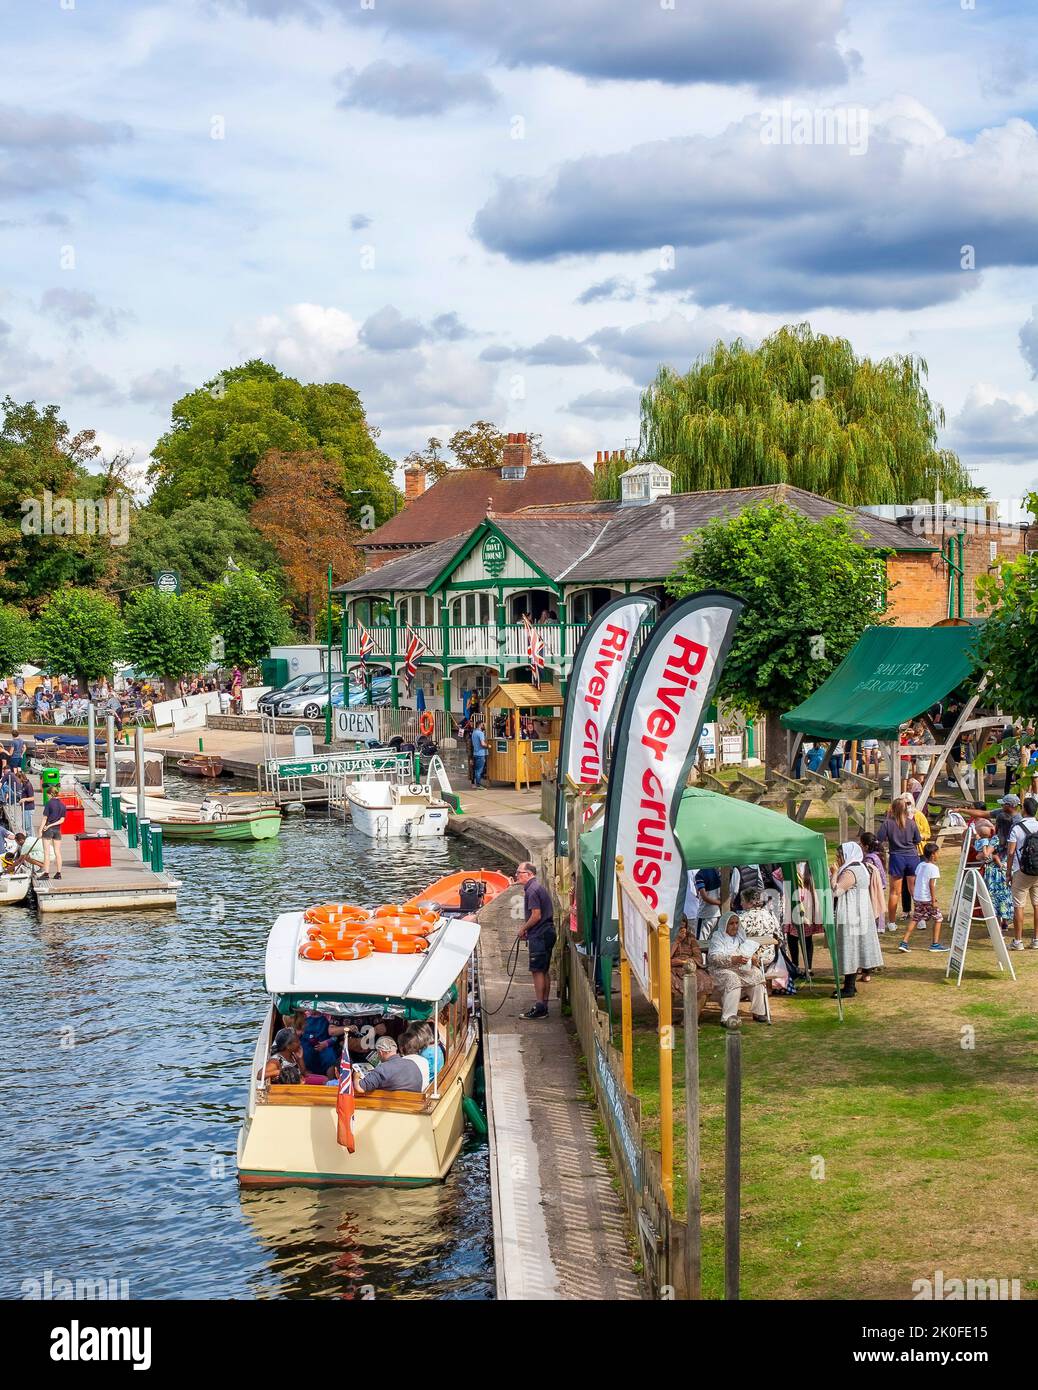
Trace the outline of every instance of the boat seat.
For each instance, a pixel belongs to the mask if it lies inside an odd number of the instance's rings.
[[[320,1087],[305,1084],[295,1085],[278,1085],[269,1086],[264,1094],[268,1103],[279,1105],[301,1105],[334,1107],[337,1100],[337,1087],[328,1086]],[[381,1090],[368,1095],[357,1093],[355,1097],[356,1110],[370,1109],[389,1110],[398,1113],[422,1113],[431,1099],[431,1090],[425,1093]]]

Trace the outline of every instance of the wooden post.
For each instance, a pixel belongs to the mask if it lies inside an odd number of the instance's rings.
[[[670,931],[666,914],[661,914],[658,919],[659,1041],[660,1123],[662,1182],[669,1208],[673,1212],[673,1062],[674,1032],[672,1018],[671,961]]]
[[[631,999],[631,981],[630,966],[625,947],[623,900],[623,890],[619,879],[623,869],[623,858],[617,855],[615,863],[616,881],[615,888],[619,935],[619,950],[621,989],[621,1031],[624,1086],[627,1094],[633,1093],[633,1033]]]
[[[724,1260],[725,1300],[739,1301],[740,1235],[741,1103],[741,1038],[737,1029],[726,1032],[725,1105],[725,1169]]]
[[[896,738],[890,742],[891,774],[891,801],[897,800],[901,796],[902,790],[900,744]]]
[[[698,998],[695,961],[691,961],[687,966],[683,984],[684,1056],[686,1103],[686,1283],[690,1300],[698,1300],[702,1298],[701,1275],[701,1199],[699,1123]]]

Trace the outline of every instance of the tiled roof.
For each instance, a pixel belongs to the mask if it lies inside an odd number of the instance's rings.
[[[499,470],[462,469],[451,472],[409,503],[394,517],[369,535],[361,548],[397,545],[430,544],[472,529],[484,518],[491,498],[494,515],[508,515],[528,505],[546,505],[591,499],[594,475],[581,462],[531,464],[522,480],[502,480]]]
[[[381,566],[333,588],[333,592],[350,594],[394,590],[424,590],[436,577],[453,556],[460,550],[470,535],[466,532],[395,558]]]
[[[516,547],[551,578],[556,579],[595,543],[602,530],[602,522],[594,519],[573,519],[567,516],[556,519],[528,519],[524,517],[495,518],[495,525]]]

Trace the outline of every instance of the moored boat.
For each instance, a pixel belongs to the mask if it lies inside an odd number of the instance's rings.
[[[31,874],[27,869],[16,873],[0,873],[0,906],[14,904],[25,900],[28,894],[31,883]]]
[[[446,832],[451,807],[427,786],[420,783],[408,784],[373,780],[356,782],[345,787],[344,794],[353,822],[361,832],[373,838],[408,838],[417,839],[439,837]]]
[[[216,755],[200,753],[186,756],[176,760],[176,767],[183,775],[205,778],[216,778],[222,775],[224,766],[222,758]]]
[[[481,906],[492,900],[512,885],[513,881],[503,873],[481,869],[476,871],[461,871],[445,876],[433,883],[402,906],[407,911],[418,911],[424,908],[434,908],[440,911],[471,910],[473,903],[462,903],[463,886],[470,882],[476,883],[476,895],[480,901],[474,906]]]
[[[310,959],[300,954],[314,944],[315,929],[302,911],[279,915],[267,942],[264,985],[272,998],[254,1050],[246,1118],[239,1133],[237,1152],[239,1182],[244,1186],[351,1184],[405,1187],[432,1184],[444,1180],[462,1147],[466,1101],[472,1093],[479,1045],[472,986],[478,923],[440,917],[422,924],[428,949],[358,951],[356,959]],[[431,1021],[443,1043],[429,1083],[423,1091],[378,1090],[354,1095],[352,1125],[353,1151],[339,1142],[338,1085],[323,1078],[312,1083],[285,1084],[265,1078],[276,1033],[304,1009],[317,1010],[353,1030],[354,1046],[370,1046],[380,1022],[388,1032],[391,1020]]]
[[[274,804],[259,803],[229,805],[226,801],[208,797],[199,802],[174,800],[170,798],[154,799],[146,796],[145,805],[148,819],[161,827],[165,840],[184,839],[215,841],[238,840],[263,840],[279,835],[282,817],[280,809]]]

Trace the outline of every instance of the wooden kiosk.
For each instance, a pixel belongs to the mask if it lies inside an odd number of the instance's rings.
[[[542,764],[552,769],[558,760],[563,698],[553,686],[543,686],[539,689],[530,684],[504,683],[495,687],[484,701],[485,725],[488,752],[487,775],[489,782],[512,782],[516,790],[540,782],[542,778]]]

